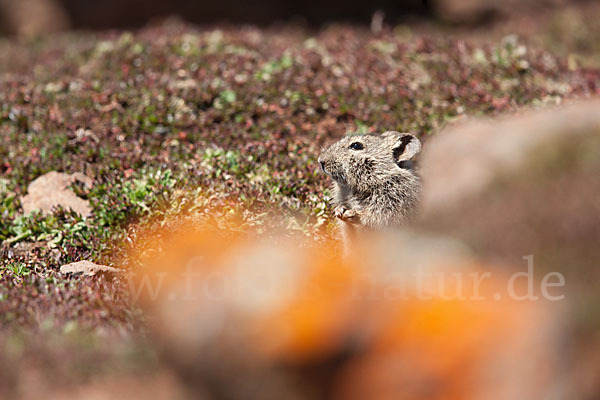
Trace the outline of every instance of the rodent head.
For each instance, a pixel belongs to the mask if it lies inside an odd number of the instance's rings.
[[[339,184],[347,186],[355,190],[368,192],[370,187],[379,183],[385,182],[390,176],[407,173],[407,169],[411,168],[410,162],[421,149],[421,142],[414,134],[389,131],[380,135],[368,134],[358,134],[346,136],[323,151],[318,160],[324,172],[331,176],[333,180]]]

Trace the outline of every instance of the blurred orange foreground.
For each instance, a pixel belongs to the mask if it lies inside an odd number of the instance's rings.
[[[445,253],[435,246],[424,254],[412,254],[403,237],[390,236],[373,238],[349,257],[343,258],[337,251],[337,244],[283,239],[267,240],[253,239],[249,232],[186,227],[174,234],[144,237],[144,243],[137,243],[133,256],[141,263],[131,281],[132,289],[151,318],[155,335],[163,345],[165,356],[194,380],[212,382],[202,393],[219,384],[234,386],[246,378],[256,381],[259,374],[267,381],[288,382],[277,386],[280,395],[297,398],[322,397],[338,399],[542,399],[561,394],[561,373],[558,369],[559,313],[556,303],[544,301],[515,301],[504,295],[507,278],[499,267],[493,270],[466,255]],[[271,398],[260,389],[246,398]],[[492,274],[478,284],[470,274]],[[417,270],[423,272],[424,278],[417,281],[413,274]],[[314,389],[303,392],[297,381]],[[263,383],[264,391],[276,390]]]

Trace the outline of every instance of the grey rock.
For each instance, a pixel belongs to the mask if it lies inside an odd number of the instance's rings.
[[[425,146],[421,161],[421,175],[423,183],[421,214],[428,218],[447,213],[462,207],[465,201],[476,198],[496,181],[498,177],[511,173],[520,173],[544,147],[553,144],[557,146],[562,145],[562,141],[577,141],[591,133],[600,134],[600,100],[573,103],[565,106],[527,112],[495,119],[481,119],[471,120],[451,126],[434,136]]]

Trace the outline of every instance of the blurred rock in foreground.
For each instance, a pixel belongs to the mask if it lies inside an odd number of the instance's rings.
[[[596,244],[600,234],[600,128],[600,100],[589,100],[540,111],[528,111],[494,120],[475,120],[450,126],[431,139],[424,150],[422,161],[424,192],[422,207],[423,224],[432,230],[461,237],[484,254],[504,257],[511,262],[517,262],[520,257],[531,254],[541,257],[555,268],[560,266],[581,267],[590,274],[600,262],[600,250]]]
[[[468,121],[446,128],[425,145],[422,161],[422,177],[425,185],[420,228],[462,240],[488,260],[492,259],[508,265],[525,265],[524,257],[531,257],[536,273],[559,272],[565,277],[565,297],[570,301],[569,325],[574,335],[569,339],[573,348],[578,348],[573,376],[581,382],[576,385],[585,394],[582,398],[596,398],[600,390],[598,380],[591,377],[600,375],[597,351],[600,345],[600,320],[597,316],[598,296],[597,283],[600,279],[600,248],[598,244],[600,230],[600,100],[587,100],[545,110],[527,111],[497,119]]]
[[[282,240],[279,244],[256,241],[241,234],[231,235],[223,232],[180,229],[170,237],[162,236],[159,255],[144,246],[136,246],[143,266],[135,270],[134,287],[139,290],[140,302],[153,322],[152,328],[164,358],[195,393],[212,398],[245,399],[367,399],[482,399],[547,398],[569,387],[560,359],[564,354],[559,345],[563,339],[563,302],[513,300],[505,290],[511,276],[472,257],[465,246],[451,239],[410,233],[368,238],[350,259],[341,259],[330,243],[324,244]],[[472,277],[488,273],[492,276],[480,285]],[[152,236],[146,242],[152,247],[160,244]],[[523,282],[518,282],[515,291],[525,293]]]

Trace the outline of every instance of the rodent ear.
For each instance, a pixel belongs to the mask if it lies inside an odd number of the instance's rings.
[[[396,162],[407,161],[412,159],[420,152],[421,148],[421,143],[419,139],[414,135],[409,133],[387,132],[383,135],[391,137],[394,139],[393,150],[393,156]]]

